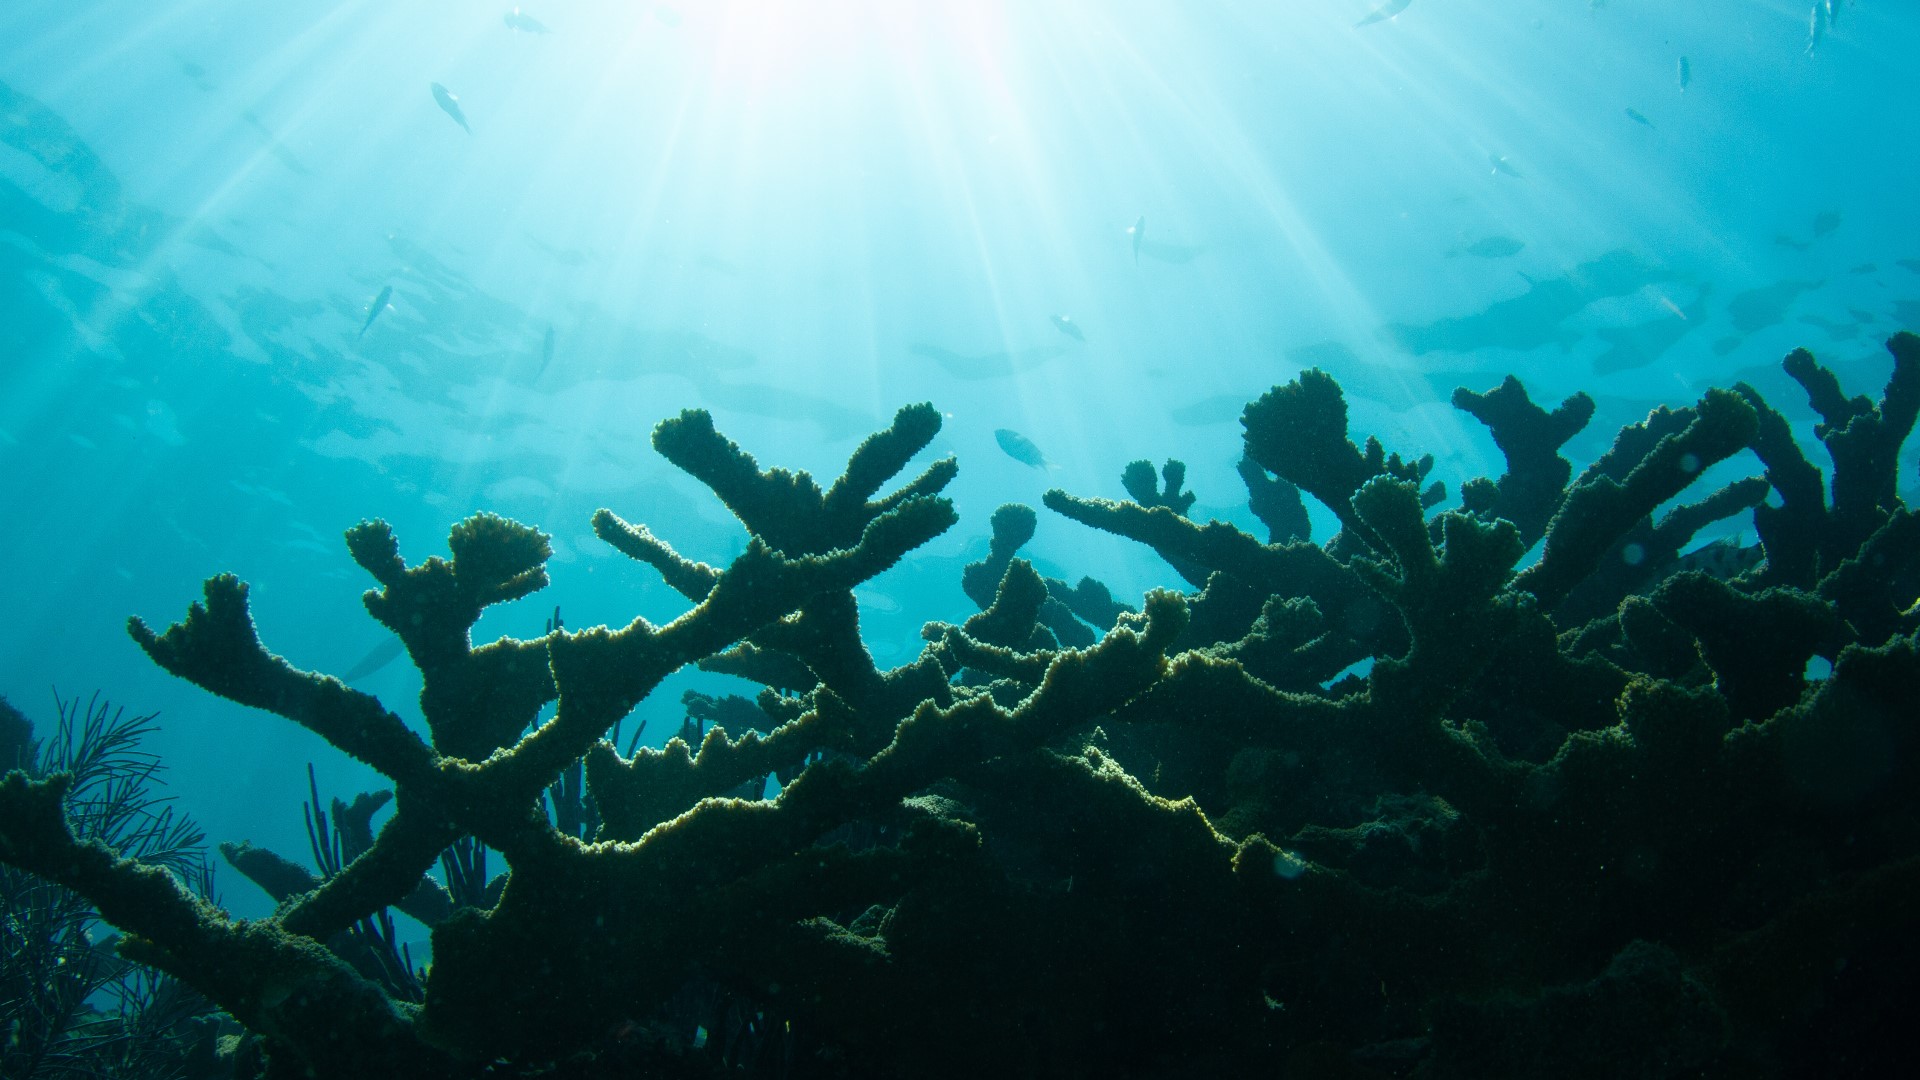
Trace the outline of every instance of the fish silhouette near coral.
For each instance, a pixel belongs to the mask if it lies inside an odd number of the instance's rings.
[[[544,333],[541,351],[541,362],[534,376],[536,380],[541,376],[551,363],[554,355],[556,339],[555,328],[550,324]]]
[[[398,636],[390,636],[369,651],[340,676],[342,682],[350,685],[383,669],[405,652],[404,642]]]
[[[1390,20],[1406,10],[1410,6],[1411,0],[1386,0],[1388,1],[1355,23],[1355,28],[1359,28]]]
[[[470,125],[459,103],[459,99],[440,83],[435,82],[430,84],[432,93],[440,108],[470,135],[472,134]]]
[[[394,293],[391,284],[383,287],[374,300],[355,340],[363,338],[379,316],[388,306]]]
[[[994,431],[996,441],[1002,450],[1011,458],[1034,468],[1043,469],[1058,468],[1055,464],[1049,461],[1035,443],[1024,435],[1010,429],[1001,428]]]
[[[523,13],[520,8],[516,7],[503,16],[503,21],[508,28],[515,31],[536,34],[545,34],[550,31],[543,23],[531,16]]]
[[[1525,248],[1525,242],[1514,238],[1502,235],[1491,235],[1470,243],[1464,243],[1456,246],[1446,252],[1446,257],[1452,258],[1465,255],[1486,259],[1506,258],[1515,255]]]

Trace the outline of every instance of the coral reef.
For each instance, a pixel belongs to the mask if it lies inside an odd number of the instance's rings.
[[[384,795],[311,809],[319,874],[238,846],[227,855],[281,900],[271,919],[236,921],[139,859],[69,825],[70,776],[14,771],[0,785],[0,860],[77,891],[124,932],[119,951],[195,986],[256,1035],[268,1076],[751,1075],[783,1076],[1206,1075],[1452,1076],[1863,1073],[1901,1054],[1920,950],[1920,770],[1912,689],[1920,675],[1920,526],[1896,494],[1896,457],[1920,410],[1920,338],[1901,333],[1881,398],[1848,397],[1808,353],[1786,361],[1819,413],[1831,484],[1752,387],[1710,391],[1692,408],[1655,410],[1579,474],[1559,452],[1596,411],[1584,395],[1543,410],[1515,379],[1454,401],[1491,429],[1508,470],[1462,485],[1462,507],[1438,511],[1431,461],[1352,442],[1339,384],[1315,370],[1248,405],[1242,477],[1269,539],[1191,519],[1183,464],[1127,466],[1126,503],[1049,491],[1043,502],[1068,519],[1149,545],[1197,591],[1153,590],[1132,610],[1096,581],[1048,579],[1017,554],[1036,528],[1031,508],[1001,507],[986,556],[963,575],[979,615],[926,626],[916,659],[881,671],[863,645],[852,590],[953,524],[950,459],[881,494],[939,429],[939,413],[914,405],[860,446],[834,484],[760,465],[694,411],[657,427],[654,447],[712,489],[753,537],[724,569],[685,559],[650,529],[601,510],[594,531],[688,599],[679,619],[471,643],[479,613],[545,586],[546,536],[484,513],[453,527],[447,557],[408,565],[384,523],[356,525],[346,543],[378,585],[364,600],[422,671],[425,739],[374,698],[273,656],[253,633],[244,583],[215,576],[180,624],[130,631],[157,664],[213,693],[299,723],[391,780],[393,814],[372,828]],[[608,734],[666,675],[689,663],[759,682],[757,698],[689,696],[683,738],[621,754]],[[432,925],[432,967],[401,979],[356,952],[391,906]],[[1727,567],[1683,554],[1701,528],[1752,509],[1762,550]],[[1766,473],[1683,502],[1708,467],[1752,450]],[[1300,491],[1326,504],[1342,527],[1325,545],[1308,541]]]

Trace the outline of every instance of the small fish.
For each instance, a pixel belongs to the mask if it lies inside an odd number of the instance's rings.
[[[1518,253],[1526,247],[1525,241],[1502,235],[1492,235],[1468,244],[1459,245],[1446,252],[1447,257],[1456,257],[1463,254],[1485,259],[1492,259],[1509,257]]]
[[[534,377],[536,381],[549,366],[553,358],[555,347],[556,336],[554,327],[549,325],[544,334],[541,352],[541,362]]]
[[[1078,324],[1073,321],[1070,316],[1062,314],[1050,316],[1052,322],[1060,332],[1082,343],[1086,341],[1085,334]]]
[[[1825,211],[1816,215],[1813,221],[1812,234],[1815,239],[1822,238],[1836,231],[1842,221],[1841,215],[1836,211]]]
[[[1895,265],[1920,275],[1920,259],[1901,259],[1896,261]]]
[[[1523,174],[1514,167],[1505,155],[1489,154],[1488,157],[1494,173],[1505,175],[1517,179],[1523,178]]]
[[[1389,0],[1356,23],[1354,28],[1359,28],[1392,19],[1404,11],[1410,6],[1411,0]]]
[[[1819,44],[1824,38],[1827,24],[1825,7],[1817,2],[1811,9],[1809,24],[1809,35],[1804,54],[1811,55]]]
[[[1761,544],[1743,545],[1741,536],[1736,534],[1717,539],[1681,556],[1678,561],[1681,570],[1701,572],[1719,580],[1729,580],[1756,567],[1765,561],[1765,550]]]
[[[1145,218],[1143,214],[1137,219],[1136,223],[1127,230],[1131,237],[1132,250],[1135,263],[1138,263],[1144,237],[1145,223]]]
[[[1800,240],[1787,234],[1776,234],[1773,242],[1778,246],[1787,247],[1799,251],[1807,251],[1811,246],[1810,242]]]
[[[997,443],[1008,456],[1019,462],[1038,469],[1050,469],[1055,467],[1032,441],[1023,435],[1010,429],[1001,428],[994,432]]]
[[[1836,24],[1838,11],[1842,5],[1838,0],[1824,0],[1824,11],[1829,29]]]
[[[1683,54],[1678,60],[1678,82],[1680,90],[1684,93],[1691,81],[1691,67],[1689,58]]]
[[[390,637],[378,644],[347,670],[340,678],[341,683],[351,684],[367,677],[384,668],[400,656],[406,650],[403,642],[397,637]]]
[[[1644,115],[1632,108],[1626,108],[1624,111],[1626,116],[1633,121],[1650,129],[1657,129],[1655,125]]]
[[[378,317],[387,307],[391,299],[393,292],[392,285],[386,285],[376,297],[355,340],[362,339]]]
[[[471,136],[471,129],[457,98],[440,83],[430,83],[432,93],[440,108],[456,122]]]
[[[1848,273],[1855,275],[1863,275],[1877,272],[1878,268],[1877,264],[1872,262],[1868,262],[1855,265]]]
[[[523,13],[519,7],[515,7],[512,11],[503,16],[503,21],[507,27],[517,32],[524,32],[538,34],[544,34],[549,32],[548,28],[537,19]]]

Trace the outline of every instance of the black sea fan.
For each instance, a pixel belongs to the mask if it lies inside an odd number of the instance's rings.
[[[11,1079],[86,1077],[168,1078],[210,1075],[214,1035],[213,1010],[203,997],[173,979],[119,959],[110,939],[95,940],[101,921],[92,905],[78,894],[9,865],[0,865],[0,1074]],[[74,834],[172,872],[205,896],[211,891],[211,867],[204,856],[202,832],[159,792],[161,762],[139,744],[156,729],[155,714],[131,715],[96,695],[86,702],[55,697],[60,720],[51,739],[34,741],[28,719],[0,697],[0,765],[40,778],[65,771],[74,777],[66,809]]]

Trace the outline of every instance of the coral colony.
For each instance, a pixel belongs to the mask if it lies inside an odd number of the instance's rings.
[[[1340,386],[1314,369],[1246,407],[1243,476],[1269,538],[1190,518],[1182,464],[1128,466],[1123,503],[1049,491],[1052,512],[1150,546],[1193,586],[1123,605],[1097,582],[1047,579],[1020,557],[1036,514],[1011,504],[993,515],[991,553],[964,576],[982,611],[959,626],[929,622],[917,659],[883,672],[862,645],[853,590],[953,525],[951,458],[886,491],[941,425],[931,405],[904,407],[824,492],[807,474],[764,469],[693,410],[656,427],[658,452],[712,489],[754,538],[725,569],[685,560],[649,528],[599,511],[597,535],[658,571],[692,606],[676,620],[470,643],[480,613],[546,586],[547,537],[486,513],[453,526],[449,557],[408,564],[384,522],[348,530],[350,554],[379,585],[364,600],[423,674],[424,740],[375,698],[278,658],[255,637],[244,582],[217,575],[179,624],[129,629],[156,664],[212,693],[304,726],[391,781],[392,816],[370,827],[386,794],[310,809],[320,874],[240,844],[227,857],[282,901],[270,919],[235,920],[169,874],[69,828],[69,775],[13,771],[0,786],[0,860],[82,894],[123,934],[120,952],[201,992],[245,1027],[254,1067],[270,1076],[690,1075],[881,1076],[1403,1076],[1752,1074],[1858,1063],[1890,1049],[1917,977],[1920,520],[1896,495],[1897,454],[1920,412],[1920,337],[1889,341],[1895,369],[1878,402],[1852,396],[1804,350],[1785,360],[1819,416],[1828,474],[1805,458],[1781,415],[1746,384],[1648,415],[1577,476],[1559,449],[1594,417],[1586,394],[1543,410],[1516,380],[1453,401],[1492,430],[1508,471],[1467,483],[1454,510],[1419,460],[1350,441]],[[669,674],[689,663],[761,683],[757,700],[688,695],[688,739],[622,753],[606,736]],[[1757,548],[1683,557],[1698,529],[1749,512]],[[432,926],[430,966],[391,948],[393,906]],[[1696,493],[1706,468],[1749,449],[1765,475]],[[1300,491],[1331,508],[1341,531],[1312,544]]]

